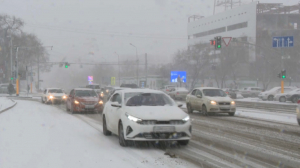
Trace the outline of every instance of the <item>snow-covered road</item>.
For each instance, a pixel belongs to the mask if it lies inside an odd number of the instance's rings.
[[[14,101],[8,98],[4,97],[0,97],[0,113],[3,109],[4,110],[14,105],[16,103]]]
[[[118,139],[114,136],[106,137],[98,130],[78,118],[52,106],[42,104],[38,102],[17,100],[18,104],[13,108],[4,113],[0,114],[0,168],[21,168],[25,167],[36,168],[65,168],[70,167],[74,168],[114,167],[122,168],[133,167],[197,167],[197,166],[179,158],[171,158],[165,154],[162,150],[150,148],[141,148],[130,147],[124,148],[118,145]]]

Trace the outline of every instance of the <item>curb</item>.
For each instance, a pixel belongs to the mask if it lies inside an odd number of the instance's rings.
[[[14,107],[17,103],[18,102],[13,101],[15,100],[9,99],[15,103],[11,106],[4,109],[0,111],[0,114]]]

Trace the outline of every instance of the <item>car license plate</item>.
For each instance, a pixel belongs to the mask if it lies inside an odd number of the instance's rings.
[[[85,108],[88,109],[93,109],[94,107],[94,105],[85,105]]]
[[[156,132],[175,132],[175,127],[173,126],[154,126],[153,131]]]
[[[231,108],[230,106],[220,106],[220,109],[223,110],[227,110]]]

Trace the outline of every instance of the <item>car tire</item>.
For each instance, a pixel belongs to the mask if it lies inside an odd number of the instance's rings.
[[[231,112],[227,114],[230,116],[234,116],[235,114],[235,112]]]
[[[128,141],[126,139],[125,141],[124,135],[124,131],[123,126],[121,121],[119,124],[119,142],[120,146],[125,147],[128,145]]]
[[[177,144],[184,146],[188,145],[189,141],[190,140],[180,140],[176,142],[179,143]]]
[[[45,103],[43,97],[41,99],[42,103]]]
[[[269,95],[268,97],[268,101],[273,101],[274,100],[274,96],[273,95]]]
[[[201,110],[204,115],[205,116],[209,116],[209,113],[208,115],[207,109],[205,105],[202,105],[202,110]]]
[[[193,113],[193,110],[190,104],[187,104],[187,109],[188,113]]]
[[[107,128],[106,119],[104,115],[103,118],[103,133],[106,137],[107,136],[111,135],[111,133]]]
[[[251,95],[252,99],[253,98],[257,96],[254,94]]]
[[[285,96],[281,96],[279,99],[279,102],[286,102],[286,97]]]
[[[297,102],[299,99],[299,97],[297,96],[293,96],[291,100],[292,100],[293,103],[297,103]]]
[[[299,125],[300,127],[300,119],[297,119]]]

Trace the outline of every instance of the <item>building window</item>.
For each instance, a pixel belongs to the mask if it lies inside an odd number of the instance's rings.
[[[202,37],[214,34],[221,33],[226,31],[226,27],[223,27],[219,28],[203,32],[195,34],[194,35],[195,38],[200,37]]]
[[[248,27],[248,22],[244,22],[236,24],[228,26],[227,27],[227,31],[232,31],[233,30],[240,29]]]

